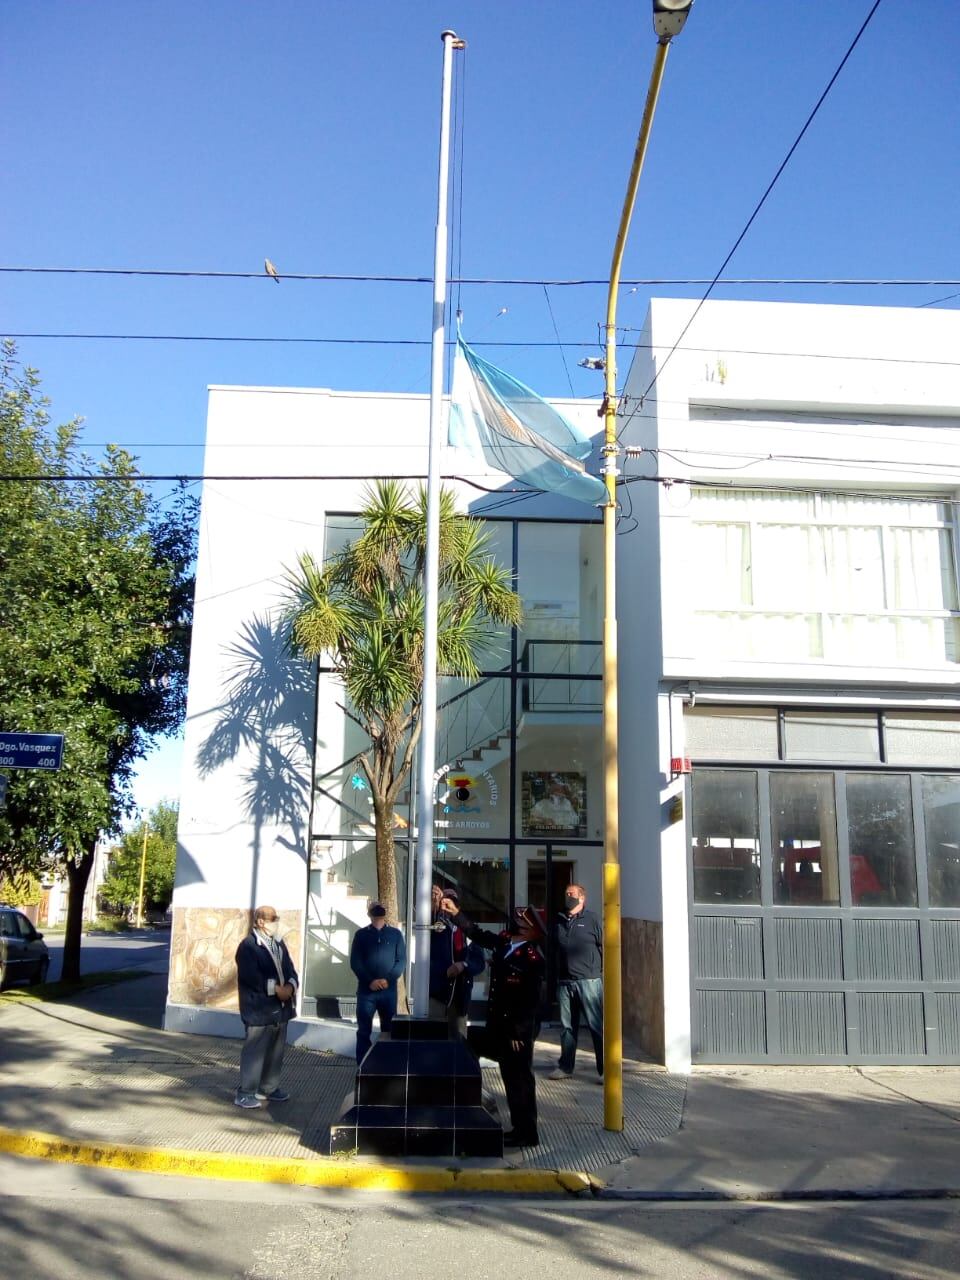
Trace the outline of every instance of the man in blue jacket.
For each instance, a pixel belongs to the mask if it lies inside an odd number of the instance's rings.
[[[257,1108],[267,1101],[279,1103],[289,1100],[289,1095],[279,1087],[288,1023],[293,1016],[298,977],[285,944],[278,936],[279,915],[273,906],[260,906],[255,909],[253,930],[239,945],[236,954],[240,1014],[245,1028],[245,1039],[240,1058],[240,1084],[235,1099],[236,1105],[247,1109]]]
[[[397,1008],[397,984],[405,965],[405,942],[400,930],[386,924],[386,910],[380,902],[372,902],[368,908],[370,924],[357,930],[351,945],[350,967],[357,978],[357,1062],[360,1063],[370,1048],[374,1013],[378,1014],[381,1033],[388,1032]]]

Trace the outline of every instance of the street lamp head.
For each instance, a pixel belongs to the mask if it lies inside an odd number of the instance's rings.
[[[653,0],[653,13],[654,29],[660,43],[667,43],[681,32],[694,0]]]

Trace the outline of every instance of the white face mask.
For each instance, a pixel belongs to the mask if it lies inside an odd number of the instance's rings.
[[[261,920],[258,925],[259,930],[270,938],[276,937],[279,926],[279,921],[269,921]]]

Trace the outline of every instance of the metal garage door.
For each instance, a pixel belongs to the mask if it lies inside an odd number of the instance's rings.
[[[960,1061],[960,771],[883,768],[747,767],[695,767],[691,780],[690,817],[694,1060],[702,1062],[775,1062],[942,1063]]]

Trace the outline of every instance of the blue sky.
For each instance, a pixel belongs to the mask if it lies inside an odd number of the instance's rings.
[[[261,271],[265,255],[289,272],[430,276],[433,257],[441,30],[453,27],[469,44],[459,63],[462,122],[462,205],[455,207],[454,251],[467,277],[604,278],[655,47],[646,0],[447,0],[286,3],[221,0],[140,4],[124,0],[1,0],[0,111],[6,122],[0,265]],[[19,340],[22,357],[40,370],[57,421],[82,414],[91,452],[107,440],[129,446],[148,473],[200,471],[208,383],[243,383],[425,392],[428,385],[431,294],[427,285],[241,280],[0,274],[0,324],[6,332],[419,339],[423,346]],[[727,272],[738,277],[956,278],[958,264],[956,69],[960,62],[960,7],[955,0],[884,1]],[[713,277],[872,5],[870,0],[699,0],[671,54],[625,262],[627,277]],[[548,294],[567,358],[555,347],[482,348],[485,355],[549,395],[598,393],[598,376],[576,367],[603,316],[603,287],[557,288]],[[551,343],[556,336],[543,288],[485,285],[461,288],[466,337],[474,342]],[[715,296],[919,306],[960,290],[943,287],[729,286]],[[175,750],[146,765],[141,802],[176,793]],[[649,296],[700,296],[697,287],[640,288],[621,299],[620,323],[641,325]]]

